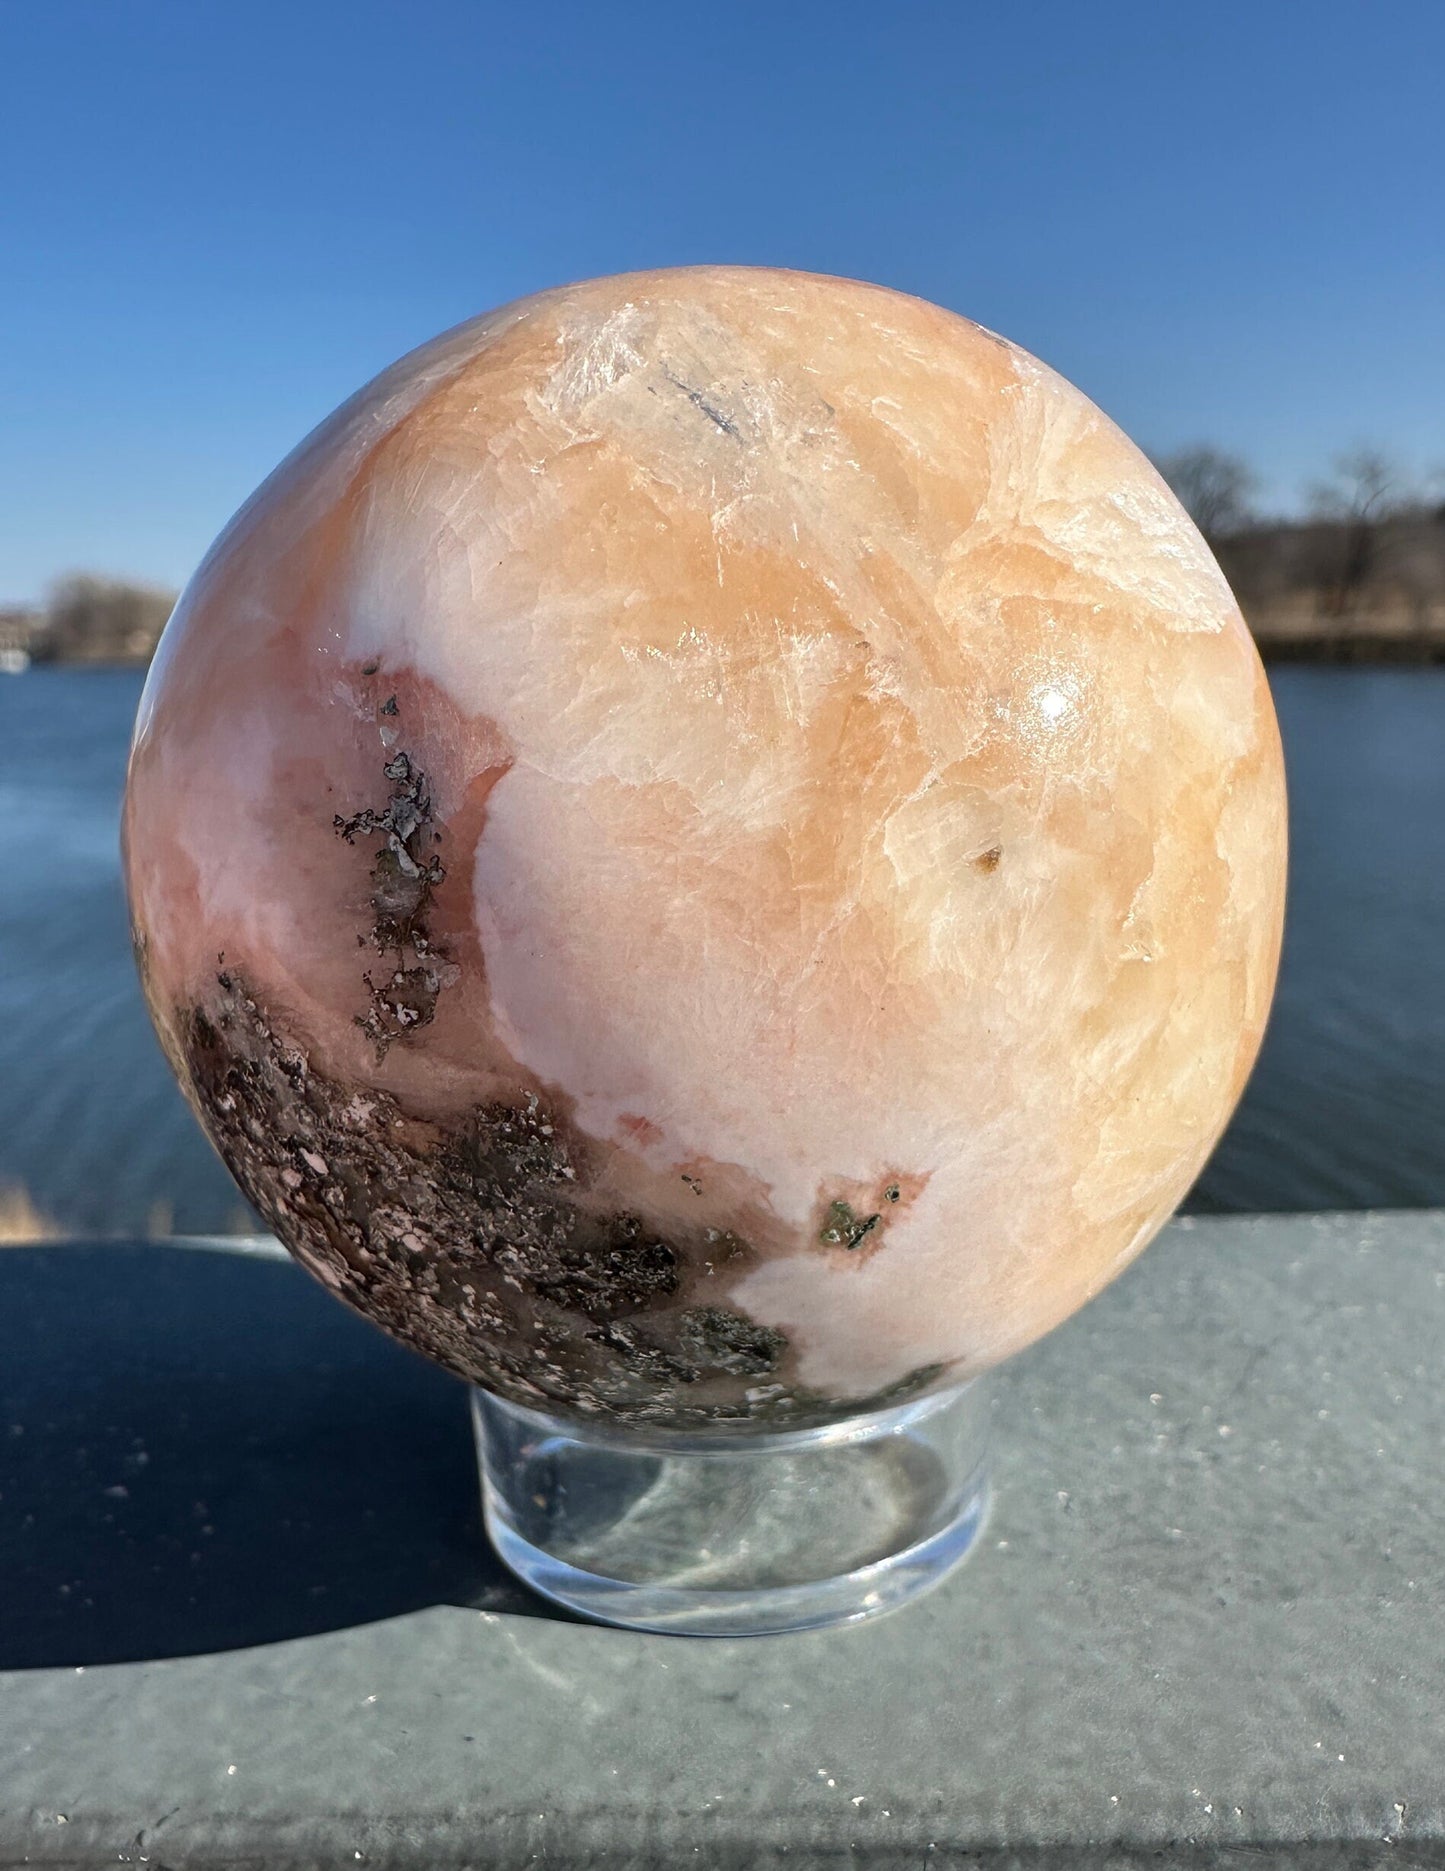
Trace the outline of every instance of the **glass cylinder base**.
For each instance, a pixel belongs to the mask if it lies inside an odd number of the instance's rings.
[[[807,1431],[689,1434],[603,1428],[555,1417],[473,1390],[473,1410],[488,1532],[501,1558],[532,1590],[582,1615],[614,1625],[661,1632],[730,1636],[786,1632],[855,1621],[890,1610],[934,1586],[965,1557],[980,1535],[987,1509],[986,1441],[988,1407],[982,1384],[975,1382],[904,1405]]]

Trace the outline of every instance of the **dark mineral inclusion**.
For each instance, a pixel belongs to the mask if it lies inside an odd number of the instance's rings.
[[[587,1198],[593,1182],[590,1144],[566,1116],[536,1096],[476,1107],[464,1121],[448,1128],[408,1113],[388,1094],[337,1083],[313,1069],[298,1037],[284,1033],[238,970],[221,967],[207,1002],[178,1012],[182,1058],[207,1128],[244,1191],[296,1256],[342,1297],[400,1339],[463,1376],[518,1403],[684,1431],[716,1423],[808,1427],[901,1401],[935,1384],[942,1368],[927,1366],[873,1399],[833,1399],[797,1384],[785,1334],[741,1315],[716,1299],[756,1257],[751,1245],[731,1231],[699,1225],[662,1239],[631,1214],[601,1212]],[[356,1021],[374,1044],[377,1060],[436,1020],[442,994],[458,973],[430,929],[434,892],[445,878],[428,781],[412,756],[398,751],[384,763],[387,803],[332,822],[348,845],[372,836],[371,927],[357,940],[383,959],[363,976],[368,1004]],[[835,1201],[821,1241],[855,1248],[880,1222]]]
[[[448,1129],[410,1116],[387,1094],[339,1084],[309,1067],[304,1050],[279,1030],[238,972],[222,968],[206,1005],[186,1009],[178,1025],[184,1061],[206,1125],[245,1193],[299,1258],[338,1294],[395,1336],[475,1383],[532,1407],[684,1430],[720,1423],[803,1428],[896,1403],[931,1387],[944,1373],[931,1365],[872,1399],[831,1398],[793,1382],[786,1338],[708,1297],[753,1261],[753,1250],[736,1235],[704,1226],[664,1241],[630,1214],[594,1214],[582,1201],[591,1177],[587,1141],[539,1099],[477,1107],[464,1123]]]

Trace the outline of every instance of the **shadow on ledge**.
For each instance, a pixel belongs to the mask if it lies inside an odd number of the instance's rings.
[[[209,1652],[320,1633],[445,1603],[530,1615],[565,1617],[517,1585],[485,1542],[464,1388],[347,1311],[292,1264],[259,1256],[122,1244],[0,1250],[0,1668],[103,1664]]]

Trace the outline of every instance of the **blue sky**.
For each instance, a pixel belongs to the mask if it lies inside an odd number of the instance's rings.
[[[36,596],[53,574],[78,565],[180,582],[234,507],[316,420],[393,357],[463,317],[549,283],[633,267],[710,260],[782,264],[880,280],[982,319],[1063,370],[1152,451],[1209,438],[1250,457],[1281,507],[1343,447],[1370,439],[1422,474],[1445,463],[1445,4],[1440,0],[1089,0],[683,4],[494,5],[474,0],[0,0],[0,601]]]

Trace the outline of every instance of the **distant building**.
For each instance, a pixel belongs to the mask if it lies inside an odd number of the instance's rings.
[[[0,673],[19,673],[28,668],[31,658],[33,639],[39,620],[39,613],[18,607],[0,608]]]

